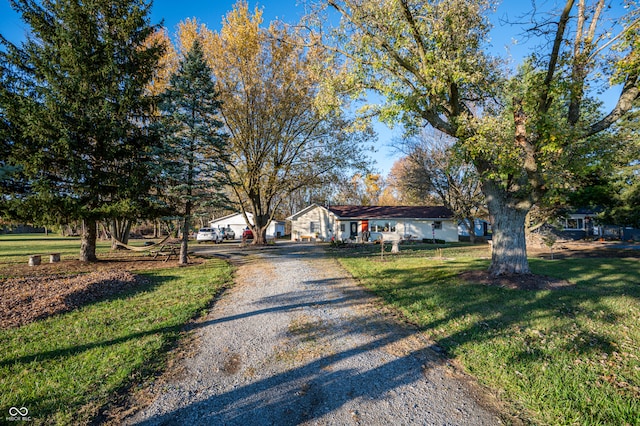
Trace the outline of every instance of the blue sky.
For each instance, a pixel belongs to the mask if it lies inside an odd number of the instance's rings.
[[[158,23],[162,20],[172,36],[175,32],[177,24],[187,18],[196,18],[212,30],[219,30],[223,18],[233,7],[237,0],[185,0],[176,2],[175,0],[154,0],[152,12],[152,23]],[[509,53],[518,62],[519,58],[526,53],[526,47],[515,43],[524,28],[505,24],[507,20],[513,21],[518,18],[531,7],[531,2],[519,0],[505,0],[500,6],[494,17],[494,29],[492,33],[492,44],[497,54],[502,55]],[[256,1],[247,1],[251,9],[257,6],[262,8],[265,23],[278,19],[288,22],[297,22],[304,13],[304,0],[265,0],[260,2]],[[385,125],[379,124],[375,126],[378,133],[378,152],[372,155],[377,162],[376,168],[386,175],[398,156],[389,146],[393,139],[402,136],[399,129],[390,130]],[[25,27],[19,17],[11,8],[8,0],[0,0],[0,33],[11,41],[16,43],[24,39]],[[547,9],[557,3],[564,4],[562,0],[539,0],[538,5]],[[614,0],[614,4],[622,3]]]
[[[166,27],[173,33],[177,24],[184,19],[197,17],[200,22],[204,23],[210,28],[215,30],[219,29],[223,16],[234,7],[236,0],[185,0],[181,1],[169,0],[154,0],[152,11],[152,22],[157,23],[163,20]],[[303,14],[304,10],[297,0],[265,0],[264,2],[248,1],[251,10],[256,6],[263,8],[265,23],[278,18],[289,22],[298,21]],[[11,8],[8,0],[0,0],[0,33],[13,41],[20,41],[25,34],[24,25],[17,14]]]

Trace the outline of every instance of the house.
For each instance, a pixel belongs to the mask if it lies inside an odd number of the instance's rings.
[[[566,213],[558,219],[559,231],[559,235],[564,238],[577,240],[595,236],[597,236],[602,232],[604,228],[596,224],[596,216],[601,210],[597,209],[581,208],[577,208]]]
[[[323,207],[317,204],[313,204],[287,218],[291,223],[291,238],[296,241],[305,240],[316,240],[327,241],[333,238],[341,240],[363,241],[363,236],[370,241],[378,239],[382,236],[386,239],[438,239],[450,242],[458,241],[458,231],[457,222],[449,209],[441,206],[350,206],[340,205]]]
[[[230,227],[235,233],[236,238],[240,238],[248,225],[246,222],[243,214],[238,212],[210,221],[208,226],[215,228],[225,228]],[[276,238],[283,236],[285,233],[285,223],[273,220],[269,225],[266,232],[266,236]],[[248,218],[252,226],[253,224],[253,213],[247,213]]]
[[[623,226],[616,224],[601,223],[598,219],[598,215],[603,212],[602,208],[597,207],[595,208],[578,208],[566,213],[563,217],[559,218],[560,230],[559,235],[564,238],[577,240],[582,239],[600,238],[608,240],[623,240],[627,241],[634,240],[640,240],[640,230],[627,226]]]

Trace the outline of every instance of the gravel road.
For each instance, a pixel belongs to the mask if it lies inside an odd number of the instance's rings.
[[[144,391],[151,403],[125,419],[127,425],[399,425],[501,425],[497,413],[472,383],[457,373],[430,348],[430,343],[412,328],[397,321],[370,296],[353,282],[335,261],[324,256],[321,248],[302,244],[281,249],[246,253],[242,259],[232,254],[238,265],[236,285],[217,302],[207,318],[197,325],[192,350],[178,361],[167,374]]]

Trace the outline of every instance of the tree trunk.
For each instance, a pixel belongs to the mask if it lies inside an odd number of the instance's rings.
[[[188,249],[189,227],[189,220],[186,216],[184,220],[183,226],[180,251],[179,264],[184,265],[188,264]]]
[[[96,250],[97,224],[95,220],[87,219],[82,221],[82,231],[80,255],[79,260],[85,262],[92,262],[97,261]]]
[[[266,234],[268,226],[269,215],[262,215],[254,214],[254,226],[252,230],[254,235],[253,245],[266,245],[267,241]]]
[[[132,223],[130,219],[112,219],[110,223],[110,232],[112,237],[121,242],[128,245],[129,239],[129,235]],[[112,249],[118,249],[122,246],[118,246],[112,238]]]
[[[182,228],[181,244],[179,260],[179,265],[184,265],[188,264],[188,249],[189,229],[191,217],[191,202],[187,201],[185,208],[185,215],[183,219]]]
[[[475,227],[475,218],[473,217],[468,217],[463,220],[463,225],[467,228],[469,235],[470,242],[471,244],[475,244],[476,240]]]
[[[252,230],[254,238],[253,239],[252,244],[259,245],[264,245],[267,243],[266,234],[266,227],[264,227],[254,226]]]
[[[530,208],[518,208],[508,201],[500,189],[495,187],[486,192],[489,210],[492,220],[493,234],[492,239],[492,260],[489,271],[492,276],[507,274],[529,274],[530,270],[527,257],[525,230],[525,219]]]

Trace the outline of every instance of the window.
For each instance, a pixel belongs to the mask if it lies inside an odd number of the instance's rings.
[[[434,221],[432,225],[434,230],[441,230],[442,228],[442,222],[440,221]]]
[[[340,232],[345,232],[345,224],[343,223],[341,224],[340,225]]]
[[[386,222],[380,221],[371,221],[369,224],[369,230],[372,232],[396,232],[396,222],[392,222],[390,221]]]
[[[318,222],[310,222],[310,233],[320,232],[320,223]]]
[[[581,218],[570,218],[565,220],[565,229],[568,230],[580,230],[584,229],[584,220]]]

